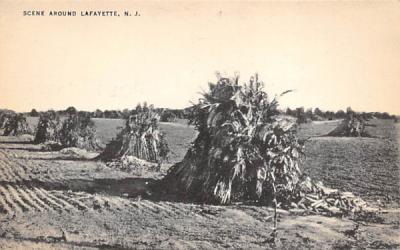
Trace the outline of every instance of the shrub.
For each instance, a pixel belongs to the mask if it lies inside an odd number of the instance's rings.
[[[160,132],[158,125],[160,117],[157,113],[154,112],[152,108],[140,110],[137,114],[131,116],[127,119],[125,128],[118,134],[116,138],[107,145],[103,153],[98,158],[104,160],[109,160],[121,158],[125,156],[133,156],[147,161],[160,163],[166,159],[169,152],[168,145],[162,132]]]
[[[193,145],[188,151],[183,161],[173,166],[169,171],[165,179],[169,187],[176,187],[176,192],[182,191],[185,196],[194,197],[199,200],[224,204],[231,201],[244,200],[260,201],[264,203],[288,200],[295,194],[295,188],[299,180],[300,172],[298,165],[303,149],[295,135],[295,124],[279,115],[277,98],[270,100],[267,93],[263,91],[263,84],[256,75],[250,79],[248,85],[238,85],[238,77],[230,78],[219,77],[216,84],[209,84],[209,90],[194,108],[191,123],[195,125],[199,133]]]
[[[4,126],[4,131],[3,135],[5,136],[12,135],[14,136],[24,134],[28,134],[32,132],[29,128],[28,123],[27,125],[26,117],[22,114],[11,114],[6,120]]]
[[[160,119],[161,122],[175,122],[177,118],[177,116],[171,111],[167,109],[163,109],[161,112]]]

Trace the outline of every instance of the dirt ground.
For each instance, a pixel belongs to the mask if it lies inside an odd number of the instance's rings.
[[[303,137],[308,137],[313,136],[305,143],[306,149],[306,159],[302,165],[303,171],[315,179],[320,180],[330,187],[352,192],[370,203],[379,206],[398,208],[400,203],[400,124],[389,121],[375,119],[368,123],[374,126],[367,127],[367,131],[372,137],[361,138],[339,137],[329,137],[321,136],[327,133],[334,128],[334,123],[329,121],[325,124],[320,122],[316,124],[307,124],[302,127],[299,135]]]
[[[327,217],[300,210],[287,211],[279,210],[278,240],[275,246],[268,241],[271,233],[273,212],[270,208],[239,204],[220,206],[187,203],[152,199],[150,186],[161,178],[166,169],[159,174],[149,173],[139,176],[109,168],[104,163],[88,160],[89,156],[64,154],[60,152],[41,152],[39,146],[31,144],[28,137],[0,137],[0,249],[190,249],[221,249],[225,248],[246,249],[264,249],[268,248],[291,249],[400,249],[400,210],[397,203],[399,190],[395,182],[382,192],[390,191],[391,199],[384,204],[374,203],[381,210],[375,215],[367,214],[339,217]],[[343,154],[337,151],[337,147],[327,143],[326,139],[322,138],[309,141],[309,157],[318,157],[316,150],[322,148],[335,159]],[[332,169],[323,169],[316,175],[325,177],[324,182],[344,186],[343,177],[349,174],[345,170],[337,168],[337,175],[328,174]],[[381,162],[381,168],[399,154],[391,151],[392,154],[376,155],[376,162]],[[360,192],[374,201],[383,193],[372,191],[364,191],[372,182],[359,187]],[[383,150],[389,150],[380,142],[366,142],[358,142],[362,149],[376,152],[376,148],[368,149],[369,145],[375,145]],[[394,165],[390,163],[392,176],[398,174],[399,166],[395,159]],[[370,179],[396,181],[386,173],[382,176]],[[348,167],[346,160],[353,152],[343,158],[344,167]],[[333,167],[331,162],[325,157],[325,165]],[[350,145],[345,141],[339,139],[335,143]],[[360,174],[368,176],[368,170]],[[362,165],[360,161],[351,165]],[[371,197],[365,192],[373,192]],[[354,191],[354,186],[347,188]],[[391,150],[398,149],[390,146]]]

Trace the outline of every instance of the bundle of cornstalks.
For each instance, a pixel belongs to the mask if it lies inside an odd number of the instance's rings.
[[[0,129],[6,128],[5,127],[5,126],[7,122],[10,118],[11,117],[15,114],[14,113],[6,111],[1,111],[0,114]]]
[[[342,209],[359,209],[365,203],[359,202],[358,198],[350,199],[349,193],[332,192],[321,184],[316,184],[308,177],[301,174],[299,163],[303,154],[303,146],[299,143],[295,133],[295,121],[279,114],[277,109],[278,103],[276,98],[269,100],[268,96],[262,89],[263,84],[255,74],[247,85],[238,85],[238,77],[230,78],[219,77],[217,84],[210,84],[210,91],[203,94],[203,99],[195,106],[191,121],[196,127],[199,132],[198,136],[182,161],[171,167],[163,181],[168,192],[179,194],[183,197],[208,202],[224,204],[233,201],[252,201],[264,204],[272,204],[276,207],[297,207],[311,209],[316,211]]]
[[[329,133],[328,136],[333,136],[354,137],[367,137],[371,136],[365,131],[366,126],[368,126],[367,121],[369,121],[362,116],[355,113],[349,113],[351,114],[347,114],[347,116],[339,125],[339,126]]]
[[[39,143],[50,142],[55,142],[59,141],[58,134],[61,128],[61,122],[59,116],[53,111],[49,111],[41,114],[38,123],[34,140],[34,143],[39,144]]]
[[[159,129],[158,125],[160,116],[151,109],[148,109],[131,116],[127,119],[125,128],[119,133],[115,139],[108,144],[102,154],[98,158],[105,161],[109,161],[117,159],[121,159],[126,156],[131,156],[151,162],[160,163],[166,159],[169,151],[164,135]]]
[[[164,180],[169,191],[180,193],[186,197],[207,202],[222,203],[227,203],[231,201],[250,200],[268,203],[278,200],[288,200],[296,195],[296,187],[301,173],[298,164],[303,151],[303,146],[299,144],[295,134],[295,123],[279,115],[277,98],[269,99],[267,93],[263,91],[263,83],[259,80],[257,75],[251,78],[248,84],[240,85],[238,77],[226,78],[217,75],[219,81],[215,84],[209,84],[209,90],[194,108],[191,120],[199,132],[198,136],[182,161],[171,168]]]
[[[4,131],[3,135],[6,136],[10,135],[17,136],[15,135],[29,134],[32,132],[29,127],[27,123],[26,118],[23,114],[13,114],[8,117],[8,118],[5,123],[4,127]]]
[[[72,114],[66,119],[62,123],[61,127],[58,131],[56,136],[60,143],[63,148],[70,147],[75,147],[93,151],[100,149],[99,144],[96,137],[96,131],[95,126],[92,120],[88,116],[76,114]]]
[[[334,207],[330,203],[335,196],[314,196],[322,193],[320,188],[312,182],[305,182],[298,165],[304,150],[297,138],[294,122],[280,115],[277,98],[269,99],[267,93],[263,91],[263,84],[256,75],[250,78],[249,84],[239,85],[239,77],[225,78],[217,74],[218,80],[216,84],[209,83],[209,90],[194,108],[190,123],[194,124],[199,133],[192,146],[188,151],[183,160],[170,168],[161,186],[166,193],[177,195],[184,199],[223,204],[231,202],[250,201],[268,205],[272,204],[274,208],[274,226],[271,235],[271,242],[275,242],[277,235],[277,207],[295,206],[314,207],[317,211],[322,207]],[[344,196],[339,194],[341,200]],[[285,91],[282,95],[291,91]]]

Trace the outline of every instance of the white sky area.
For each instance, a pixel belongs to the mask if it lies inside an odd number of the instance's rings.
[[[20,111],[58,109],[74,106],[79,110],[112,109],[134,108],[138,102],[146,101],[158,107],[183,108],[198,100],[200,91],[207,89],[207,82],[216,80],[214,72],[219,71],[228,75],[240,72],[242,82],[247,81],[252,73],[257,72],[266,85],[266,89],[272,96],[288,89],[297,90],[281,98],[281,107],[319,107],[323,110],[340,110],[350,106],[357,111],[383,111],[400,114],[400,2],[350,3],[256,3],[170,2],[115,2],[84,1],[72,3],[55,2],[0,1],[0,107]],[[141,17],[80,17],[80,10],[103,10],[140,11]],[[23,16],[22,10],[77,10],[77,17]]]

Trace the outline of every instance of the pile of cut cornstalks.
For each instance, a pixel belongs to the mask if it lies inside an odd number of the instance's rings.
[[[318,192],[305,194],[300,200],[299,202],[290,204],[294,208],[298,208],[318,213],[341,214],[348,212],[359,212],[364,210],[368,210],[368,206],[366,202],[360,198],[355,196],[352,192],[340,192],[336,189],[331,189],[317,184]]]
[[[147,161],[133,156],[122,156],[121,158],[112,160],[112,161],[106,163],[107,166],[113,168],[120,169],[120,170],[132,173],[133,172],[140,172],[144,170],[151,171],[159,171],[159,164],[150,162]]]

